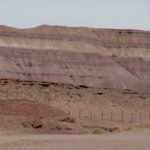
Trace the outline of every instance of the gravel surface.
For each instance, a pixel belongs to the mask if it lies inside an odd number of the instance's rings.
[[[150,130],[141,130],[137,131],[134,131],[118,133],[107,134],[97,135],[46,135],[4,135],[0,134],[0,150],[149,150],[150,148]]]

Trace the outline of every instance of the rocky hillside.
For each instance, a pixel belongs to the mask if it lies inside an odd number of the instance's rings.
[[[110,88],[139,90],[149,92],[150,90],[150,32],[135,30],[123,30],[105,29],[83,28],[74,28],[42,25],[38,27],[27,29],[17,29],[4,26],[0,26],[0,79],[7,79],[30,80],[38,81],[64,83],[76,85],[82,85],[94,87]]]

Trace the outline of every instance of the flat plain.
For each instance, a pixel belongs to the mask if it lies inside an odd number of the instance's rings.
[[[90,134],[78,135],[39,135],[35,134],[31,135],[5,135],[1,134],[0,137],[0,150],[149,150],[150,146],[150,141],[149,143],[150,135],[150,129],[141,129],[143,130],[133,131],[129,131],[125,132],[108,134],[94,135]]]

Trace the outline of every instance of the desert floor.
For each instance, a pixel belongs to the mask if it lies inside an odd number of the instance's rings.
[[[96,135],[90,135],[92,134],[84,135],[5,135],[1,134],[0,137],[0,150],[149,150],[150,148],[150,129],[144,129],[146,130],[141,129],[143,130],[125,132],[119,133],[106,134]]]

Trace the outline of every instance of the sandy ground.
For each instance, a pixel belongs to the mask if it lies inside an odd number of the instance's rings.
[[[47,135],[14,135],[12,136],[0,135],[0,150],[52,150],[149,150],[150,148],[150,129],[146,130],[132,131],[128,132],[116,133],[109,134],[95,135]]]

